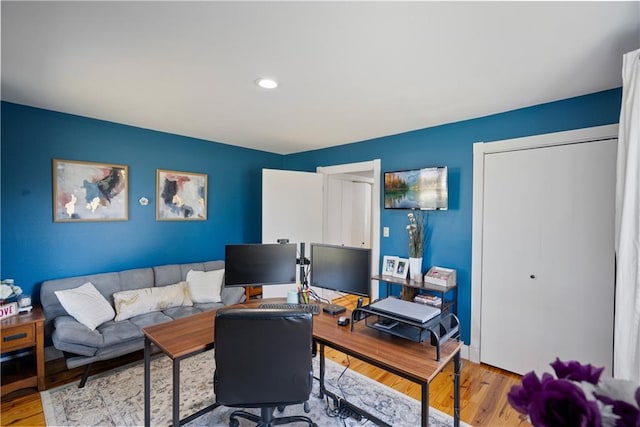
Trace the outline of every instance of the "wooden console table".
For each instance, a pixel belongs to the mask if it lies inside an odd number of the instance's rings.
[[[16,390],[36,386],[39,392],[45,389],[44,340],[44,315],[41,308],[35,306],[31,312],[18,314],[0,321],[1,344],[0,349],[3,358],[8,359],[2,362],[2,385],[0,394],[3,396]]]

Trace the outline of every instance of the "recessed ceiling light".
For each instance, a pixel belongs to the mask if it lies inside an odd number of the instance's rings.
[[[273,89],[278,87],[278,83],[274,80],[269,78],[260,78],[256,80],[256,84],[260,87],[266,89]]]

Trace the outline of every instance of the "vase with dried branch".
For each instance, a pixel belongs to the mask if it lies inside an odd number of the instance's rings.
[[[409,273],[411,279],[417,282],[422,282],[422,272],[423,250],[425,239],[425,215],[423,211],[419,210],[415,210],[408,213],[407,215],[409,223],[406,227],[409,235]]]

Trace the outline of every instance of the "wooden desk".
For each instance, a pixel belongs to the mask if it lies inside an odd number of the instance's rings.
[[[421,385],[422,389],[421,397],[421,426],[428,426],[429,400],[429,384],[444,368],[449,362],[454,361],[454,426],[459,427],[459,397],[460,353],[462,343],[456,340],[450,340],[442,344],[440,361],[437,361],[436,349],[427,342],[418,343],[390,335],[368,327],[361,321],[354,324],[353,332],[347,327],[337,326],[335,317],[323,314],[314,317],[314,338],[320,345],[320,397],[323,398],[324,386],[324,346],[330,347]],[[380,425],[387,425],[380,420],[374,420]],[[351,408],[362,413],[361,408]],[[372,414],[363,414],[370,418]]]
[[[145,337],[144,350],[144,422],[146,427],[150,426],[150,373],[151,343],[155,344],[160,350],[172,360],[173,366],[173,417],[173,427],[186,423],[211,410],[215,409],[217,405],[211,405],[180,421],[179,409],[180,405],[180,361],[213,348],[214,338],[214,320],[216,311],[213,310],[144,328],[143,332]]]
[[[422,387],[422,409],[421,426],[428,426],[429,398],[429,383],[449,362],[454,361],[454,425],[459,427],[459,390],[460,352],[462,345],[459,341],[452,340],[442,344],[440,361],[436,361],[436,349],[427,343],[417,343],[383,333],[365,326],[363,322],[357,322],[352,333],[349,327],[338,326],[335,316],[323,312],[313,317],[313,337],[320,345],[320,389],[321,397],[325,394],[329,394],[324,387],[325,346],[333,348],[417,383]],[[145,336],[145,426],[150,426],[150,360],[152,342],[173,360],[173,425],[177,426],[191,420],[216,407],[215,405],[205,408],[181,421],[179,415],[179,370],[180,361],[186,358],[213,348],[215,311],[210,311],[142,329]],[[254,308],[265,302],[282,302],[282,299],[249,301],[232,307]],[[363,408],[353,408],[363,413]]]

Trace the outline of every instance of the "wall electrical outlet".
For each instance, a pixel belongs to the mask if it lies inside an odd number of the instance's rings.
[[[383,227],[383,237],[389,237],[390,233],[390,231],[389,227]]]

